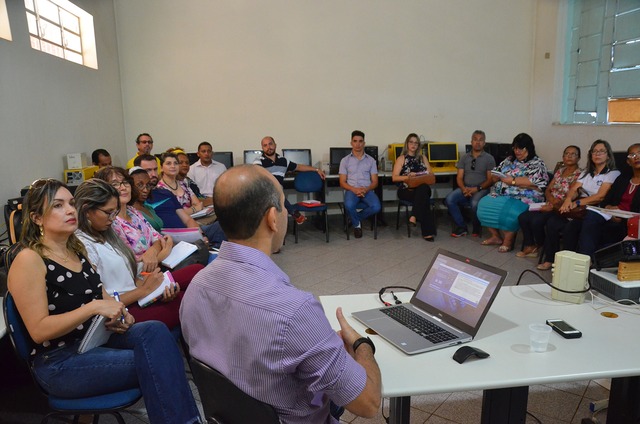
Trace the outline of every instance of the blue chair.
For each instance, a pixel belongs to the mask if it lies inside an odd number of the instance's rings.
[[[47,423],[50,418],[66,415],[74,415],[74,423],[78,423],[79,415],[93,414],[93,424],[98,423],[100,415],[107,414],[114,416],[119,424],[126,424],[119,412],[120,411],[135,404],[143,396],[139,388],[125,390],[108,394],[83,398],[73,399],[61,398],[48,394],[37,382],[34,377],[35,383],[48,399],[49,406],[54,412],[49,413],[42,419],[41,424]],[[33,370],[29,360],[30,353],[33,349],[34,342],[32,341],[16,307],[11,295],[8,291],[4,298],[4,315],[9,335],[15,350],[20,359],[26,362],[33,377]]]
[[[297,192],[306,194],[308,198],[313,194],[317,194],[324,201],[325,189],[325,183],[317,172],[308,171],[306,172],[300,172],[295,176],[294,183],[294,187]],[[310,212],[323,213],[326,239],[327,244],[329,242],[328,209],[327,205],[323,203],[312,205],[306,205],[302,202],[292,205],[295,211],[302,212]],[[293,224],[295,243],[298,243],[298,223],[294,218]]]
[[[344,207],[344,203],[340,203],[339,206],[341,210],[343,217],[343,221],[344,229],[346,234],[347,240],[350,240],[349,228],[351,225],[351,221],[346,210]],[[377,239],[377,217],[378,213],[369,218],[373,218],[371,226],[373,230],[374,234],[374,239]],[[365,209],[369,206],[365,203],[361,201],[356,205],[356,209],[359,210]]]

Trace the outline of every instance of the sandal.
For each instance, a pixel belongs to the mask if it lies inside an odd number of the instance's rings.
[[[504,242],[503,241],[499,239],[489,238],[490,239],[483,240],[481,243],[481,245],[490,246],[496,245],[500,245]]]
[[[508,252],[512,250],[511,246],[503,245],[502,245],[498,248],[498,252],[503,253],[504,253]]]
[[[542,271],[546,271],[551,269],[553,264],[550,262],[545,262],[536,266],[537,269]]]
[[[518,252],[515,256],[521,258],[527,257],[529,258],[533,258],[537,257],[539,252],[539,248],[536,246],[526,246],[522,251]]]
[[[426,241],[430,242],[434,242],[435,240],[433,235],[428,235],[430,236],[425,236],[422,238]]]

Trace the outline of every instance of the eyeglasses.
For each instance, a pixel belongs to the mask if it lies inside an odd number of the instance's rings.
[[[32,182],[29,187],[30,191],[32,189],[39,189],[51,183],[57,182],[57,180],[52,178],[47,178],[45,179],[37,179]]]
[[[522,151],[526,150],[526,147],[519,147],[515,146],[512,148],[515,152],[516,150],[518,151]]]
[[[576,153],[572,152],[568,152],[563,154],[564,157],[577,157],[580,156]]]
[[[640,152],[635,152],[637,153],[631,153],[627,155],[627,158],[632,159],[640,158]]]
[[[121,210],[117,209],[111,212],[107,211],[104,210],[100,208],[95,208],[98,210],[102,212],[107,215],[108,219],[113,221],[116,218],[120,211]]]
[[[128,181],[124,180],[119,182],[117,181],[115,181],[111,183],[111,186],[115,188],[115,189],[119,189],[124,186],[125,187],[130,187],[131,184]]]
[[[137,183],[136,188],[141,191],[146,190],[151,190],[153,189],[153,185],[149,184],[138,184]]]
[[[409,141],[408,144],[413,144],[418,145],[421,143],[418,141]]]
[[[607,150],[594,150],[590,153],[593,155],[605,155],[607,154]]]
[[[476,158],[473,158],[471,162],[471,170],[475,171],[476,165]]]

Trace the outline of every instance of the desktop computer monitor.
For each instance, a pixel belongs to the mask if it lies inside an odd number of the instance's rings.
[[[234,163],[233,156],[233,152],[214,152],[213,155],[212,159],[223,164],[224,164],[227,169],[233,167]]]
[[[404,143],[392,143],[394,144],[389,144],[388,149],[388,159],[393,163],[395,163],[396,159],[401,155],[404,145]]]
[[[351,147],[330,147],[330,174],[337,175],[339,170],[339,166],[342,159],[343,158],[351,153],[352,149]]]
[[[458,162],[458,147],[457,143],[437,142],[428,142],[427,145],[428,159],[430,163]]]
[[[244,155],[243,153],[244,159],[244,164],[252,164],[263,154],[262,150],[244,150]]]
[[[311,149],[282,149],[283,158],[284,157],[293,162],[297,164],[307,165],[311,166],[312,164],[311,153]]]
[[[189,164],[192,165],[199,160],[197,153],[186,153],[187,156],[189,161]]]

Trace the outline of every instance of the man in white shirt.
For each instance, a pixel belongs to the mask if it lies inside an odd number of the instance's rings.
[[[193,180],[199,188],[202,195],[208,198],[212,196],[215,183],[217,179],[226,169],[225,165],[212,159],[213,155],[212,145],[208,142],[204,141],[199,144],[197,153],[199,160],[192,164],[188,173],[187,176]]]

